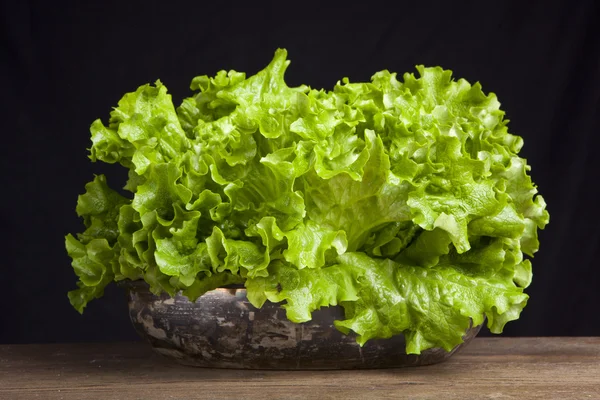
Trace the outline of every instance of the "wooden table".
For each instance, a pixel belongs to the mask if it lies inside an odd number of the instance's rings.
[[[146,399],[233,399],[256,398],[298,399],[314,398],[323,399],[393,399],[404,398],[429,399],[600,399],[600,337],[587,338],[477,338],[469,346],[445,363],[427,367],[379,370],[332,371],[264,371],[204,369],[180,366],[154,354],[148,345],[141,343],[21,345],[0,345],[0,399]]]

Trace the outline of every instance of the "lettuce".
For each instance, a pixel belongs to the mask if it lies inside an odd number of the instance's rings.
[[[314,309],[337,305],[344,307],[345,318],[334,323],[344,333],[354,332],[361,345],[372,339],[405,334],[408,352],[416,354],[433,346],[450,350],[459,343],[470,324],[481,325],[486,317],[491,332],[500,333],[507,322],[518,318],[529,297],[524,292],[532,280],[531,258],[538,249],[537,231],[550,221],[545,202],[530,179],[528,164],[518,155],[524,140],[510,133],[497,97],[462,79],[455,81],[448,69],[417,67],[418,76],[407,72],[399,81],[397,74],[386,71],[377,72],[369,83],[338,82],[332,91],[287,86],[283,75],[289,64],[286,51],[278,49],[270,65],[252,77],[236,71],[220,71],[215,77],[199,76],[192,80],[193,95],[176,107],[161,81],[126,94],[111,113],[107,125],[97,119],[91,126],[91,160],[122,164],[130,173],[124,189],[133,195],[125,197],[108,187],[105,176],[97,176],[78,199],[77,210],[87,228],[82,234],[66,236],[66,245],[80,287],[68,294],[72,305],[81,313],[89,301],[102,295],[105,285],[125,279],[146,281],[154,294],[183,292],[192,301],[214,287],[243,282],[251,304],[259,308],[267,301],[282,303],[291,322],[308,322]]]

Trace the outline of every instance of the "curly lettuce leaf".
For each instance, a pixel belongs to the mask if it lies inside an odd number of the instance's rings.
[[[105,176],[99,175],[91,182],[86,185],[86,193],[79,196],[76,209],[78,215],[82,217],[87,229],[76,238],[70,234],[66,236],[65,241],[66,250],[72,261],[72,266],[79,279],[77,290],[69,292],[69,299],[76,310],[82,313],[88,302],[93,299],[101,297],[106,286],[115,279],[115,271],[119,269],[118,257],[119,247],[117,240],[119,233],[117,219],[120,207],[131,202],[108,187]]]
[[[482,324],[484,314],[488,319],[488,326],[493,333],[500,333],[505,323],[517,317],[529,298],[513,281],[511,277],[500,274],[464,274],[459,265],[442,263],[436,268],[425,268],[399,265],[390,260],[372,260],[362,255],[349,253],[341,257],[342,262],[363,266],[365,273],[358,281],[361,288],[358,301],[343,304],[346,315],[346,320],[336,322],[336,326],[344,332],[351,330],[357,333],[357,339],[360,345],[373,338],[387,338],[403,332],[407,340],[407,353],[418,354],[427,348],[440,347],[449,351],[462,342],[462,336],[471,323],[476,326]]]
[[[272,302],[287,302],[282,306],[286,311],[287,318],[293,322],[300,323],[311,320],[311,313],[320,308],[359,300],[356,285],[358,274],[363,271],[357,268],[334,265],[327,268],[299,270],[282,262],[275,262],[270,267],[269,275],[247,280],[245,284],[249,301],[254,305],[259,308],[268,300]]]

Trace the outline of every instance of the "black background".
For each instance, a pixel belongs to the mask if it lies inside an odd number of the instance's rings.
[[[191,77],[204,74],[214,75],[219,69],[234,69],[253,74],[267,65],[277,47],[287,48],[292,63],[286,76],[289,86],[304,84],[329,89],[345,75],[352,81],[366,81],[378,70],[413,72],[416,64],[438,65],[454,71],[455,76],[482,83],[484,91],[496,93],[510,121],[511,132],[525,138],[522,154],[532,167],[532,176],[548,204],[552,222],[540,235],[541,249],[534,259],[534,282],[527,292],[532,296],[519,321],[507,324],[505,335],[600,335],[599,255],[600,172],[598,156],[600,73],[600,23],[598,1],[425,2],[393,3],[364,2],[335,8],[313,8],[276,2],[269,6],[239,6],[232,2],[98,1],[25,1],[3,4],[1,40],[2,96],[1,188],[0,203],[1,270],[0,343],[124,340],[136,338],[127,316],[124,294],[112,285],[103,298],[92,302],[82,317],[71,307],[66,296],[76,281],[64,248],[64,234],[82,231],[82,223],[75,213],[76,199],[94,173],[106,173],[115,187],[125,180],[120,167],[90,163],[87,156],[90,143],[89,124],[98,117],[106,121],[110,110],[124,93],[160,78],[170,90],[176,103],[189,94]]]

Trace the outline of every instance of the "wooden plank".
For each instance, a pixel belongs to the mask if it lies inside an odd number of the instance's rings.
[[[180,366],[153,353],[148,345],[141,343],[89,344],[12,345],[0,346],[0,399],[177,399],[236,399],[251,398],[304,399],[308,398],[329,399],[359,399],[368,398],[389,399],[408,398],[431,399],[600,399],[600,337],[581,338],[478,338],[466,348],[445,363],[432,366],[400,369],[339,371],[262,371],[205,369]]]

